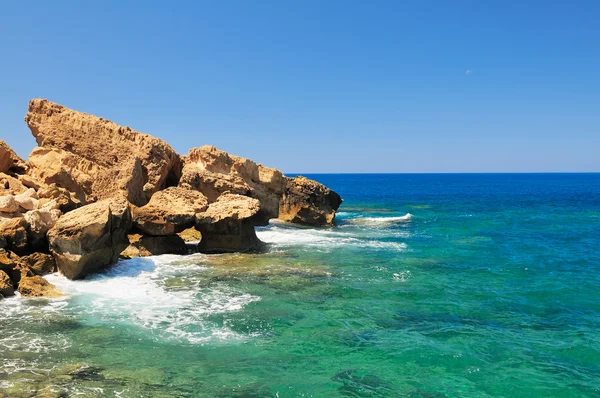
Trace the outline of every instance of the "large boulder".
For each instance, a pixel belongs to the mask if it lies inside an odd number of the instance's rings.
[[[64,213],[71,211],[81,206],[82,204],[73,193],[64,188],[59,187],[55,184],[51,184],[49,185],[40,187],[37,192],[38,197],[40,201],[41,206],[51,201],[55,201],[59,210]]]
[[[0,139],[0,172],[5,173],[22,173],[26,171],[27,167],[26,163],[6,144],[6,142]]]
[[[29,109],[25,119],[39,146],[29,158],[33,174],[46,183],[50,181],[79,195],[79,199],[87,203],[124,194],[134,205],[143,206],[154,193],[167,187],[177,185],[181,172],[181,158],[168,144],[157,138],[137,132],[128,127],[123,127],[105,119],[75,111],[43,99],[32,99],[29,104]],[[54,162],[58,162],[51,170],[47,170]],[[72,185],[66,187],[63,182]]]
[[[134,208],[133,213],[133,220],[136,227],[145,234],[156,236],[166,236],[175,234],[193,226],[195,222],[195,217],[196,213],[205,211],[208,205],[207,198],[200,192],[179,187],[170,187],[153,195],[148,204],[142,207]]]
[[[285,191],[281,199],[279,210],[279,219],[290,222],[295,223],[314,225],[325,225],[332,224],[337,210],[342,202],[341,197],[335,192],[323,185],[315,181],[306,178],[302,176],[292,178],[287,178],[287,183]]]
[[[199,244],[198,248],[200,252],[209,253],[240,252],[255,250],[262,244],[256,235],[254,227],[260,220],[256,220],[260,209],[259,200],[245,196],[232,194],[222,194],[215,203],[210,204],[205,212],[196,214],[196,228],[202,233],[202,239]]]
[[[28,246],[28,235],[27,231],[29,226],[26,220],[22,217],[15,217],[17,218],[4,219],[0,220],[0,236],[5,242],[5,248],[21,255],[31,251]]]
[[[256,217],[262,224],[266,224],[270,218],[278,218],[279,206],[279,200],[286,186],[285,176],[279,170],[260,165],[251,160],[231,155],[212,146],[207,145],[189,150],[188,155],[184,157],[184,166],[180,186],[201,191],[208,199],[210,203],[214,202],[224,193],[230,193],[253,197],[260,201],[260,214]]]
[[[138,234],[130,234],[128,237],[130,245],[121,253],[121,257],[130,258],[143,257],[166,254],[188,254],[188,248],[184,240],[179,235],[163,236],[145,236]]]
[[[132,224],[130,206],[126,199],[118,197],[90,204],[65,214],[47,234],[51,253],[54,255],[58,269],[69,279],[78,279],[117,262],[119,255],[129,244],[127,236]]]

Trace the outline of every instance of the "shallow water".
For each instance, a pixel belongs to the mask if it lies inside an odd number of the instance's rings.
[[[600,174],[546,174],[542,175],[322,175],[314,177],[339,192],[345,199],[335,228],[313,229],[274,223],[257,231],[260,238],[271,245],[265,254],[167,256],[123,261],[103,274],[81,281],[69,281],[56,274],[47,278],[68,296],[53,300],[12,298],[0,301],[0,392],[9,397],[29,397],[37,392],[92,397],[600,397]]]

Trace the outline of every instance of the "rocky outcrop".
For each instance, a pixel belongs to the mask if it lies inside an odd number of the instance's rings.
[[[138,234],[130,234],[128,237],[130,245],[121,253],[121,257],[130,258],[167,254],[188,254],[189,250],[184,240],[177,235],[165,236],[145,236]]]
[[[0,220],[0,236],[5,243],[5,248],[14,252],[20,255],[25,254],[30,251],[28,244],[27,230],[29,226],[26,220],[20,216],[15,218]]]
[[[77,194],[79,199],[87,203],[124,194],[131,203],[140,206],[145,204],[154,193],[167,187],[177,185],[181,172],[181,158],[168,144],[157,138],[137,132],[128,127],[123,127],[102,118],[72,110],[46,100],[35,99],[30,101],[28,112],[25,119],[40,148],[36,148],[30,157],[32,173],[47,184],[52,182]]]
[[[113,198],[87,205],[68,213],[59,219],[54,227],[47,234],[51,251],[56,261],[57,268],[67,277],[71,279],[78,279],[107,266],[116,263],[120,254],[129,244],[127,236],[132,224],[131,214],[129,203],[123,198]]]
[[[34,253],[27,256],[21,257],[21,262],[35,275],[43,276],[51,273],[55,272],[56,268],[56,264],[54,259],[52,255],[43,253]]]
[[[0,296],[6,297],[13,296],[15,290],[12,282],[8,274],[0,269]]]
[[[4,173],[0,173],[0,195],[16,195],[25,192],[28,188],[17,178]]]
[[[332,224],[336,212],[342,202],[341,198],[337,193],[317,182],[301,176],[293,178],[288,178],[286,188],[281,200],[279,210],[279,219],[290,222],[313,225],[323,225]]]
[[[260,209],[259,200],[245,196],[232,194],[223,194],[202,213],[196,214],[196,228],[202,233],[202,239],[199,244],[199,251],[206,253],[241,252],[253,250],[259,248],[261,243],[257,237],[254,228],[257,222],[256,217]]]
[[[81,206],[82,204],[73,193],[64,188],[59,187],[55,184],[52,184],[41,187],[36,191],[42,207],[51,201],[55,201],[58,209],[64,213],[71,211]]]
[[[23,173],[28,168],[25,162],[7,145],[5,141],[0,140],[0,173]]]
[[[21,295],[25,297],[47,297],[51,298],[63,296],[50,282],[40,276],[35,275],[33,276],[25,276],[21,278],[18,289]]]
[[[279,170],[262,166],[251,160],[232,155],[217,149],[213,146],[206,145],[199,148],[191,149],[184,159],[184,166],[180,186],[197,190],[203,193],[211,203],[216,201],[218,197],[224,193],[238,194],[252,197],[260,200],[260,214],[255,218],[265,225],[269,219],[278,217],[280,198],[285,188],[286,181],[283,175]]]
[[[178,187],[170,187],[153,195],[148,204],[142,207],[134,208],[133,213],[133,219],[135,227],[143,233],[154,236],[166,236],[175,234],[193,226],[195,222],[195,214],[206,210],[208,205],[207,198],[200,192]]]

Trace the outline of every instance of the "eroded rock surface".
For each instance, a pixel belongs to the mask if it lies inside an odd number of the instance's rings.
[[[128,238],[130,243],[128,247],[120,255],[127,258],[144,257],[165,254],[188,254],[188,248],[184,240],[177,235],[165,236],[145,236],[138,234],[130,234]]]
[[[0,173],[23,173],[28,168],[25,162],[7,145],[5,141],[0,140]]]
[[[196,228],[202,233],[202,239],[199,244],[199,250],[206,253],[239,252],[254,250],[260,247],[261,243],[256,235],[254,227],[257,222],[256,217],[260,209],[260,202],[256,199],[245,196],[232,194],[222,194],[214,203],[210,204],[205,212],[196,214]]]
[[[195,222],[195,214],[206,210],[208,205],[207,198],[200,192],[179,187],[170,187],[153,195],[148,204],[142,207],[134,208],[133,213],[134,226],[142,232],[149,235],[158,236],[162,236],[173,235],[193,226]]]
[[[206,196],[211,203],[216,201],[218,197],[224,193],[238,194],[252,197],[260,200],[260,215],[256,218],[266,225],[269,219],[278,217],[279,207],[279,200],[285,188],[286,181],[283,175],[279,170],[260,165],[249,159],[231,155],[212,146],[208,145],[192,149],[184,159],[184,167],[179,185],[200,191]]]
[[[43,99],[30,100],[28,112],[25,119],[39,146],[30,156],[32,173],[47,184],[53,182],[60,186],[78,194],[78,198],[88,202],[112,197],[119,193],[123,193],[131,203],[141,206],[156,192],[169,186],[177,185],[181,172],[181,160],[178,154],[165,142],[157,138],[137,132],[128,127],[120,126],[108,120],[84,113],[75,111]]]
[[[50,282],[40,276],[35,275],[33,276],[26,276],[22,277],[19,284],[18,289],[22,296],[27,297],[48,297],[50,298],[63,296]]]
[[[341,197],[335,192],[323,185],[315,181],[306,178],[302,176],[292,178],[287,178],[287,183],[285,191],[281,199],[279,210],[279,219],[290,222],[313,225],[323,225],[332,224],[337,210],[342,202]]]
[[[129,244],[127,236],[132,224],[131,213],[129,203],[123,198],[113,198],[87,205],[68,213],[59,219],[55,226],[48,233],[50,249],[56,261],[57,268],[69,279],[78,279],[117,262],[119,255]]]

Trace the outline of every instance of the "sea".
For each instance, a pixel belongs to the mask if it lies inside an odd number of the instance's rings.
[[[164,256],[124,260],[104,272],[80,281],[70,281],[57,274],[46,277],[67,295],[57,299],[8,298],[0,301],[0,397],[399,397],[422,398],[465,397],[600,397],[600,174],[321,174],[309,176],[337,191],[344,199],[333,227],[313,228],[274,222],[256,230],[260,239],[268,244],[263,253],[210,255]]]

